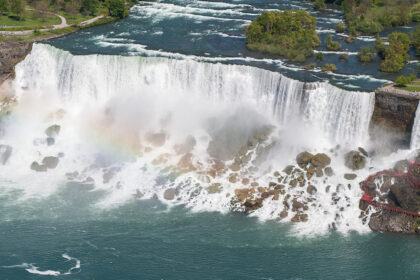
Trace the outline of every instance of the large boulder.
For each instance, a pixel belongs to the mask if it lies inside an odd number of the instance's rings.
[[[165,189],[164,195],[164,199],[169,200],[173,200],[175,198],[176,190],[175,188],[171,188],[166,190]]]
[[[54,137],[58,136],[59,132],[60,134],[61,127],[59,125],[55,124],[49,127],[45,130],[45,134],[49,137],[55,138]]]
[[[12,147],[7,145],[0,145],[0,164],[5,165],[10,157],[12,152]]]
[[[349,168],[353,170],[357,170],[362,169],[365,167],[366,163],[366,158],[358,151],[349,151],[345,156],[345,165]]]
[[[47,171],[47,167],[44,165],[39,164],[39,163],[35,161],[33,162],[32,163],[30,167],[31,169],[37,172],[45,172]]]
[[[297,155],[296,160],[297,164],[301,166],[305,166],[310,162],[313,157],[314,156],[310,153],[305,151]]]
[[[420,211],[420,191],[416,191],[415,189],[408,184],[407,185],[401,184],[403,185],[394,185],[390,187],[389,197],[394,201],[396,205],[404,209],[417,212]]]
[[[323,153],[319,153],[312,157],[311,162],[314,166],[321,168],[323,168],[327,166],[331,163],[331,159],[325,154]]]
[[[56,168],[59,162],[59,158],[54,156],[47,156],[49,157],[45,157],[42,161],[42,163],[46,168],[50,169],[52,169]]]
[[[397,162],[396,162],[393,169],[394,169],[394,171],[401,174],[402,173],[406,173],[408,170],[409,166],[409,162],[406,160],[401,160]]]
[[[400,233],[418,233],[417,228],[413,225],[415,225],[415,218],[411,216],[399,213],[388,211],[381,211],[372,215],[369,222],[369,226],[372,230],[381,232]]]

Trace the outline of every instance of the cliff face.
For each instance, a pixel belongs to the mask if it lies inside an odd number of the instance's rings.
[[[402,95],[397,92],[391,92],[380,89],[377,89],[375,97],[375,106],[372,118],[372,124],[393,132],[399,133],[401,136],[398,141],[400,143],[394,143],[397,145],[408,146],[410,143],[411,134],[414,121],[419,100],[418,97],[408,94]]]
[[[19,62],[24,59],[26,55],[30,52],[32,44],[31,42],[6,41],[4,42],[0,42],[0,84],[2,84],[5,80],[14,75],[14,66]]]

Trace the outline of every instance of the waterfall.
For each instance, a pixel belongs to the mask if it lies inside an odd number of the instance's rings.
[[[30,55],[16,67],[15,87],[18,93],[27,88],[39,92],[56,92],[63,101],[76,103],[86,101],[98,104],[105,102],[114,96],[147,88],[152,90],[157,94],[202,97],[217,103],[229,102],[234,104],[245,103],[258,109],[262,114],[271,116],[280,124],[288,123],[293,118],[303,119],[312,126],[318,129],[336,143],[350,143],[354,145],[360,145],[366,142],[368,135],[368,128],[374,101],[373,93],[353,92],[340,89],[325,82],[306,84],[302,82],[290,79],[278,73],[248,66],[205,63],[192,60],[181,60],[162,58],[129,57],[96,55],[76,56],[48,45],[35,44]]]
[[[416,114],[412,130],[410,147],[412,151],[413,150],[418,149],[420,148],[420,106],[418,106],[416,112]]]

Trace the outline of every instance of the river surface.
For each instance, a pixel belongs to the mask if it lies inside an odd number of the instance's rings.
[[[374,37],[362,37],[352,44],[346,44],[334,31],[336,23],[344,21],[342,13],[332,8],[321,14],[313,11],[308,1],[179,1],[143,1],[133,7],[128,18],[34,45],[31,53],[16,68],[16,76],[10,87],[18,103],[11,108],[1,107],[0,123],[0,199],[0,279],[341,279],[417,279],[420,274],[420,241],[419,237],[372,233],[358,208],[361,192],[358,182],[372,173],[392,166],[395,161],[412,156],[416,147],[389,148],[387,133],[372,141],[368,134],[374,103],[372,90],[396,76],[378,72],[379,58],[367,65],[359,64],[356,53],[361,46],[374,44]],[[342,52],[326,52],[323,45],[317,51],[325,52],[324,59],[313,71],[302,71],[303,65],[246,51],[243,27],[264,10],[305,9],[318,19],[317,29],[322,42],[329,33],[342,44]],[[283,170],[287,165],[294,164],[296,155],[304,150],[327,153],[331,158],[334,175],[310,178],[304,187],[286,187],[279,200],[265,199],[262,207],[249,215],[233,197],[236,189],[250,187],[245,179],[265,187],[282,176],[286,186],[292,181]],[[343,174],[353,172],[344,165],[344,153],[362,146],[372,155],[354,181],[343,180]],[[280,220],[280,215],[290,197],[307,204],[307,222],[291,224],[292,212]],[[33,162],[42,163],[48,156],[56,157],[58,163],[44,172],[35,172]],[[319,68],[325,63],[336,63],[339,69],[336,74],[321,73]],[[402,71],[408,75],[419,65],[412,61]],[[305,191],[309,183],[317,188],[316,194]],[[47,129],[59,124],[59,132]],[[339,60],[342,54],[348,54],[348,60]]]

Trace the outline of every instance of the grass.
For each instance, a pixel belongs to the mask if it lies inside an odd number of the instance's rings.
[[[18,30],[39,29],[50,26],[60,24],[61,22],[60,18],[54,15],[44,14],[45,20],[40,17],[42,16],[37,16],[35,12],[31,10],[26,10],[24,20],[19,20],[12,14],[0,16],[0,29],[3,30],[13,31]]]
[[[420,81],[418,80],[411,82],[408,84],[404,86],[399,86],[395,85],[394,88],[401,90],[412,92],[420,92]]]

